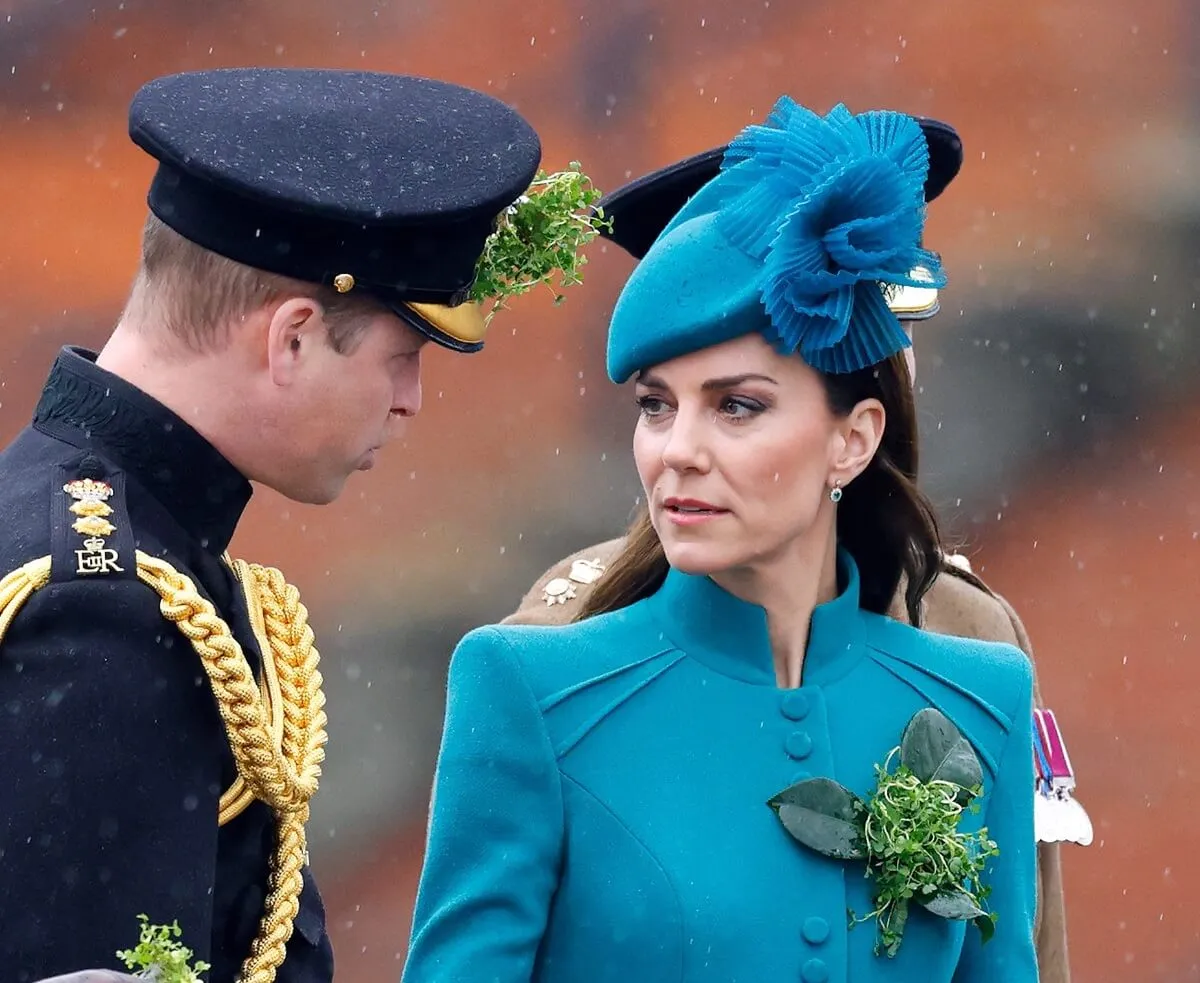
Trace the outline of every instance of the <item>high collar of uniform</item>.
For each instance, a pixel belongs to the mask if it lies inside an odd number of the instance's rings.
[[[660,589],[649,600],[652,612],[669,640],[683,651],[718,672],[754,684],[776,687],[776,676],[765,608],[739,599],[706,576],[686,574],[672,568]],[[861,656],[864,621],[860,606],[860,579],[857,566],[848,552],[839,547],[837,557],[839,595],[814,609],[802,675],[802,686],[827,683],[847,672]]]
[[[76,347],[64,347],[52,367],[33,417],[36,429],[84,450],[94,451],[129,474],[170,511],[177,521],[209,550],[219,553],[226,549],[252,493],[251,484],[214,446],[170,409],[141,390],[97,365],[95,353]]]

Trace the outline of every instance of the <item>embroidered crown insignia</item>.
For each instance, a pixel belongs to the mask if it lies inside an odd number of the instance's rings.
[[[105,501],[113,495],[113,487],[106,482],[90,478],[74,479],[63,486],[64,492],[79,501]]]

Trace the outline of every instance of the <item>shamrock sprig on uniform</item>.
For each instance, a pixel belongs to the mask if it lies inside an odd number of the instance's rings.
[[[897,954],[912,903],[937,916],[974,922],[986,943],[993,935],[996,916],[981,907],[990,891],[981,880],[988,858],[999,854],[997,844],[989,838],[986,827],[970,834],[959,831],[958,824],[964,809],[979,810],[973,800],[982,792],[982,770],[972,747],[945,716],[931,707],[916,714],[906,728],[900,745],[891,751],[882,765],[876,764],[876,789],[866,802],[830,778],[805,779],[778,794],[768,802],[789,834],[806,847],[837,860],[865,860],[867,877],[873,880],[874,909],[860,918],[850,911],[850,926],[876,918],[880,927],[874,953]]]
[[[579,162],[571,162],[568,170],[548,174],[540,169],[526,194],[502,213],[476,266],[476,276],[471,295],[473,300],[493,302],[487,319],[505,307],[505,299],[525,293],[544,284],[555,292],[555,305],[563,301],[562,289],[582,282],[581,268],[588,262],[581,249],[612,224],[595,205],[602,196],[581,169]],[[553,283],[557,272],[558,285]]]
[[[200,974],[211,968],[208,963],[197,961],[192,965],[193,951],[178,941],[182,933],[177,921],[167,925],[150,925],[147,914],[141,914],[137,917],[141,927],[139,943],[134,949],[117,951],[116,955],[135,976],[160,983],[202,983]]]

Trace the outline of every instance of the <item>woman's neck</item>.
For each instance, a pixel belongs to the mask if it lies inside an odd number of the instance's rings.
[[[787,553],[760,564],[728,570],[711,576],[714,582],[741,600],[762,607],[766,613],[777,683],[780,688],[800,687],[814,608],[837,597],[836,538],[832,530],[827,538],[805,542],[796,542]]]

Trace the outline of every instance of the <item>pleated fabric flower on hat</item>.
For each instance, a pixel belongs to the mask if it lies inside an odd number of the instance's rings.
[[[765,124],[747,127],[730,145],[723,164],[734,198],[721,211],[722,232],[732,243],[762,262],[761,299],[771,323],[767,338],[783,352],[799,352],[807,363],[827,374],[851,372],[880,362],[910,343],[895,315],[889,310],[885,293],[888,286],[941,287],[947,282],[937,256],[921,247],[926,205],[923,191],[929,165],[929,150],[920,126],[911,117],[887,110],[855,114],[839,104],[823,118],[786,97],[779,101]]]

